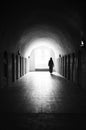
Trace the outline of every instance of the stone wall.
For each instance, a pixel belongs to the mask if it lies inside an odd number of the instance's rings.
[[[0,86],[1,88],[9,86],[11,86],[11,84],[23,76],[29,72],[29,68],[28,64],[29,66],[29,61],[28,59],[21,56],[17,54],[12,53],[8,53],[7,51],[0,53]]]
[[[58,58],[57,61],[57,67],[58,65],[57,69],[58,67],[57,72],[59,73],[67,79],[70,80],[75,83],[79,85],[80,87],[85,88],[86,88],[86,48],[81,48],[79,51],[66,55],[63,56]]]

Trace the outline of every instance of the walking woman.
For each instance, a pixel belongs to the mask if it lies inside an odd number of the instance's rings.
[[[50,57],[50,59],[48,63],[49,68],[49,72],[52,73],[53,71],[54,63],[52,57]]]

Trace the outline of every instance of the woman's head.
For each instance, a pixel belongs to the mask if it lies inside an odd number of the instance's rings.
[[[52,60],[52,57],[50,57],[50,60]]]

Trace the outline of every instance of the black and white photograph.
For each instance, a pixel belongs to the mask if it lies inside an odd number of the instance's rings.
[[[41,1],[39,2],[33,1],[26,3],[22,1],[21,3],[8,2],[0,4],[0,130],[14,130],[18,129],[25,130],[57,130],[64,129],[68,130],[81,129],[86,128],[86,3],[82,1],[67,1],[57,0],[56,2],[52,1]]]

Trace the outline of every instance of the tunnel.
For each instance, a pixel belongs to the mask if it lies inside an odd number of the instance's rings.
[[[80,46],[82,41],[81,35],[82,33],[82,21],[81,16],[78,11],[79,10],[75,10],[75,11],[71,8],[67,14],[68,9],[63,9],[63,12],[59,9],[54,11],[45,9],[45,10],[41,9],[40,11],[38,10],[32,10],[28,11],[27,9],[20,15],[20,12],[19,13],[15,15],[15,12],[13,12],[13,16],[9,15],[10,13],[8,12],[8,20],[6,21],[6,16],[3,20],[6,22],[3,22],[3,27],[2,37],[3,35],[1,42],[2,42],[2,46],[0,47],[1,51],[1,60],[4,59],[7,63],[7,67],[5,63],[3,70],[2,68],[1,71],[2,71],[1,78],[1,86],[3,86],[3,80],[5,80],[4,83],[8,84],[8,87],[10,85],[11,81],[16,81],[16,79],[18,79],[23,75],[30,71],[40,70],[48,70],[48,63],[49,57],[53,57],[54,63],[55,63],[54,70],[56,72],[57,72],[66,78],[75,82],[84,88],[83,77],[81,82],[79,84],[79,80],[83,76],[79,77],[80,74],[79,63],[77,64],[79,61],[79,52],[82,47]],[[4,77],[4,71],[10,71],[9,75]],[[4,57],[4,53],[6,52],[8,56],[6,60]],[[2,65],[0,66],[3,66],[3,62]],[[83,53],[82,56],[83,58]],[[19,18],[19,14],[20,18]]]
[[[24,7],[18,8],[12,8],[6,11],[4,10],[1,17],[2,21],[1,20],[0,41],[1,44],[0,49],[0,92],[1,98],[0,100],[1,104],[0,109],[3,113],[7,114],[11,113],[10,116],[10,120],[13,119],[13,123],[16,118],[15,113],[24,113],[26,119],[26,115],[29,115],[29,118],[34,118],[32,121],[37,119],[36,125],[40,128],[39,124],[45,126],[44,124],[40,124],[40,120],[44,121],[46,125],[45,116],[47,120],[51,118],[51,123],[54,118],[58,123],[59,121],[63,124],[63,120],[66,119],[66,126],[68,121],[70,126],[72,126],[71,120],[69,120],[69,113],[72,113],[74,119],[81,119],[80,113],[86,112],[86,82],[85,78],[86,74],[86,60],[85,25],[85,21],[84,15],[81,10],[81,4],[76,6],[76,4],[70,5],[72,4],[64,5],[60,4],[59,7],[55,8],[54,11],[51,7],[50,9],[42,7],[37,8],[32,6],[32,8],[28,7],[22,8]],[[49,59],[52,57],[54,65],[52,75],[49,71]],[[63,114],[66,112],[67,116],[57,115],[58,113]],[[29,114],[39,114],[34,117]],[[78,124],[73,120],[74,125]],[[77,113],[78,117],[73,114]],[[53,127],[49,123],[49,127]],[[62,119],[62,123],[60,120],[58,119]],[[20,118],[19,116],[17,122]]]

